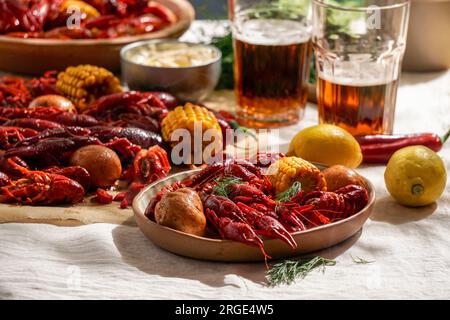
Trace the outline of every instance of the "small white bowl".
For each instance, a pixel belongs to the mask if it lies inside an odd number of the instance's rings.
[[[125,46],[121,51],[121,61],[122,79],[130,90],[149,91],[163,91],[171,93],[179,100],[184,101],[198,102],[204,100],[215,88],[219,80],[221,72],[221,53],[219,49],[214,46],[208,45],[183,42],[176,40],[151,40],[149,41],[142,41]],[[137,63],[129,59],[130,52],[141,50],[144,47],[156,43],[182,43],[191,46],[201,46],[211,48],[215,53],[214,59],[208,61],[204,64],[200,65],[185,67],[162,67],[150,66]]]

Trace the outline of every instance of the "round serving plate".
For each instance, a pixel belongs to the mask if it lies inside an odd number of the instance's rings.
[[[146,187],[136,196],[133,202],[133,209],[136,222],[145,236],[161,248],[180,255],[197,259],[214,261],[233,262],[264,261],[264,257],[258,248],[251,247],[236,241],[216,239],[196,236],[160,225],[148,219],[144,214],[146,208],[153,197],[161,188],[174,182],[184,180],[202,169],[196,169],[175,174]],[[292,233],[292,235],[298,246],[295,250],[280,240],[263,238],[266,252],[274,259],[296,256],[327,248],[337,244],[347,239],[359,231],[371,214],[375,200],[375,193],[373,185],[364,177],[369,195],[369,203],[361,211],[350,217],[330,224]]]
[[[103,67],[111,71],[116,72],[120,71],[120,49],[126,45],[138,41],[153,39],[176,38],[183,34],[189,27],[195,16],[194,9],[188,0],[160,0],[159,2],[165,5],[177,15],[178,21],[168,27],[155,32],[140,35],[116,38],[114,39],[72,39],[68,40],[48,39],[24,39],[5,36],[0,36],[0,70],[10,72],[31,75],[42,75],[45,71],[52,70],[63,70],[68,66],[82,64],[91,64]]]

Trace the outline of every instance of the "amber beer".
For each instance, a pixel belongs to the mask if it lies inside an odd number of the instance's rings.
[[[307,101],[307,85],[309,77],[309,66],[312,46],[308,36],[302,39],[297,35],[292,39],[286,38],[282,31],[275,38],[265,38],[263,31],[261,35],[249,38],[234,36],[235,63],[235,87],[238,106],[238,115],[244,125],[252,127],[273,127],[296,123],[301,115]],[[271,22],[272,26],[276,27],[276,23]]]
[[[357,80],[349,81],[339,81],[339,78],[332,81],[318,77],[318,101],[319,117],[320,123],[329,123],[337,125],[345,129],[354,135],[381,133],[391,133],[392,131],[397,89],[397,80],[387,81],[378,81],[371,79],[364,81]]]

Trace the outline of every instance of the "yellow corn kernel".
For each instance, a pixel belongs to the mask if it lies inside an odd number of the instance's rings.
[[[59,93],[72,101],[80,111],[84,110],[88,105],[100,97],[104,95],[110,94],[123,91],[118,78],[113,75],[110,71],[100,67],[89,65],[81,65],[77,66],[70,66],[64,71],[59,73],[57,79],[56,88]]]
[[[172,141],[171,137],[174,131],[180,129],[185,129],[189,131],[192,141],[193,146],[194,132],[195,125],[202,127],[202,134],[204,134],[206,130],[211,129],[216,131],[216,138],[212,141],[202,141],[202,150],[212,142],[218,148],[222,148],[222,131],[217,119],[212,112],[205,108],[191,103],[186,103],[185,106],[179,106],[169,112],[167,116],[162,120],[161,127],[161,131],[164,141],[168,142],[173,146],[180,142],[178,141]],[[207,159],[203,159],[204,162]]]
[[[277,194],[286,190],[291,187],[294,182],[297,181],[301,183],[302,190],[306,192],[317,190],[326,191],[326,182],[324,177],[318,168],[311,163],[299,157],[283,157],[269,167],[267,174]]]

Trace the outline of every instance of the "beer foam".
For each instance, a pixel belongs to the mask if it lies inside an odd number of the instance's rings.
[[[259,45],[288,45],[302,43],[309,41],[311,36],[311,27],[301,22],[290,20],[268,19],[252,19],[237,24],[234,28],[233,36],[239,40],[250,44]]]
[[[393,66],[374,62],[364,62],[344,61],[342,62],[335,62],[333,66],[327,65],[325,64],[322,71],[319,71],[319,77],[322,79],[335,84],[357,86],[355,87],[364,86],[384,85],[397,79],[396,73],[393,69]]]

